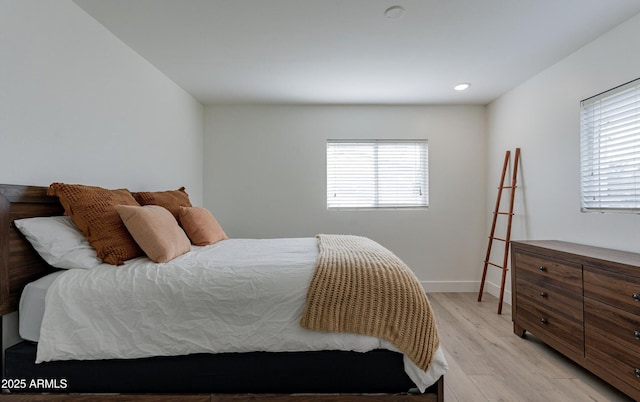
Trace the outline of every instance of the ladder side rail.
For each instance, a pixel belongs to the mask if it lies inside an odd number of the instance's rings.
[[[512,223],[515,197],[515,194],[517,186],[517,176],[520,153],[520,148],[516,148],[514,158],[510,195],[509,208],[509,213],[507,223],[507,229],[505,239],[505,245],[504,256],[499,299],[498,314],[501,314],[504,297],[504,290],[506,281],[506,277],[509,255]]]
[[[491,254],[492,244],[495,232],[496,224],[501,202],[502,192],[504,188],[504,182],[511,152],[507,150],[505,156],[499,184],[497,197],[492,219],[492,225],[490,231],[489,240],[485,257],[482,277],[478,297],[478,302],[482,301],[482,298],[487,271]]]

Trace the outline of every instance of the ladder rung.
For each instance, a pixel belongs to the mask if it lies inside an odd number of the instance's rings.
[[[505,215],[514,215],[514,213],[499,211],[498,212],[494,212],[494,214]]]
[[[507,240],[502,238],[496,237],[488,237],[491,239],[505,242],[509,242]]]
[[[487,261],[485,263],[492,266],[505,270],[506,268],[500,265]]]

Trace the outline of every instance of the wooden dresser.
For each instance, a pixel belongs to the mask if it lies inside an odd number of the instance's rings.
[[[522,337],[527,330],[546,343],[611,384],[636,400],[640,400],[640,254],[558,241],[524,241],[511,243],[512,273],[512,316],[515,334]]]

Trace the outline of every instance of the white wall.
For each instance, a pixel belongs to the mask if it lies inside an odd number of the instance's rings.
[[[393,251],[411,267],[429,290],[477,290],[484,244],[486,221],[485,173],[486,163],[485,108],[481,106],[451,106],[429,107],[393,106],[208,106],[205,111],[204,165],[205,169],[204,203],[216,216],[231,237],[284,237],[313,236],[318,233],[338,233],[364,235],[377,241]],[[430,162],[430,206],[428,210],[347,212],[326,210],[326,139],[428,138]]]
[[[522,158],[519,188],[516,194],[517,204],[512,239],[555,239],[639,252],[640,248],[640,215],[580,213],[579,166],[579,104],[581,100],[640,77],[640,15],[619,26],[503,96],[487,107],[489,144],[488,149],[489,175],[488,200],[493,203],[504,150],[518,146],[522,148]],[[497,275],[491,275],[492,282],[497,283]]]
[[[176,188],[184,185],[197,203],[202,200],[202,154],[203,108],[197,101],[109,32],[70,0],[3,0],[0,4],[0,183],[47,185],[53,181],[91,184],[109,187],[129,187],[132,191]]]
[[[185,186],[195,204],[202,204],[202,157],[203,107],[196,101],[69,0],[0,0],[0,183],[16,184],[47,185],[54,181],[89,184],[110,187],[127,187],[133,190],[165,190]],[[15,314],[5,318],[5,346],[16,340]]]

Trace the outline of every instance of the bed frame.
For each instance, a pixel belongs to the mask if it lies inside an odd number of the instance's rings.
[[[47,187],[0,184],[0,316],[17,311],[20,294],[26,284],[56,270],[41,259],[29,243],[13,224],[14,219],[31,217],[61,215],[64,211],[57,198],[46,195]],[[254,367],[268,367],[266,371],[293,366],[284,377],[320,364],[317,374],[336,372],[335,367],[345,367],[347,372],[377,364],[383,369],[390,365],[388,358],[396,359],[396,365],[401,363],[401,354],[379,350],[365,353],[328,351],[304,354],[276,353],[201,355],[202,359],[216,359],[224,365],[233,360],[236,369],[229,371],[230,381],[241,385],[246,372],[239,368],[246,362]],[[180,400],[221,402],[226,401],[271,401],[278,402],[302,400],[307,401],[356,401],[362,399],[369,401],[427,401],[440,402],[444,400],[444,375],[422,395],[409,389],[405,392],[379,393],[376,389],[367,393],[348,391],[319,391],[312,388],[307,392],[301,393],[299,389],[283,391],[277,387],[275,392],[245,393],[253,392],[250,387],[247,391],[215,386],[210,390],[197,387],[180,395]],[[33,378],[68,369],[64,362],[41,363],[37,368],[29,354],[34,353],[35,347],[25,342],[7,349],[5,373],[12,376],[18,371],[34,373]],[[18,401],[61,400],[95,400],[95,394],[72,393],[50,394],[5,394],[0,394],[0,399],[10,399]],[[168,396],[163,389],[156,394],[142,393],[135,389],[124,394],[110,392],[123,392],[109,390],[109,394],[100,394],[100,399],[105,401],[138,400],[175,400],[174,390]],[[117,374],[125,377],[139,369],[124,362],[106,360],[107,368],[99,367],[112,375]],[[170,358],[165,358],[168,362],[161,362],[150,359],[142,364],[162,370],[166,367],[181,367],[186,357],[177,356],[175,361]],[[402,369],[403,380],[413,385]],[[77,366],[89,362],[68,362]],[[340,375],[333,375],[337,383]],[[4,349],[0,340],[0,350]],[[165,372],[164,383],[168,379]],[[0,319],[0,332],[3,323]],[[178,388],[181,394],[185,390]]]

